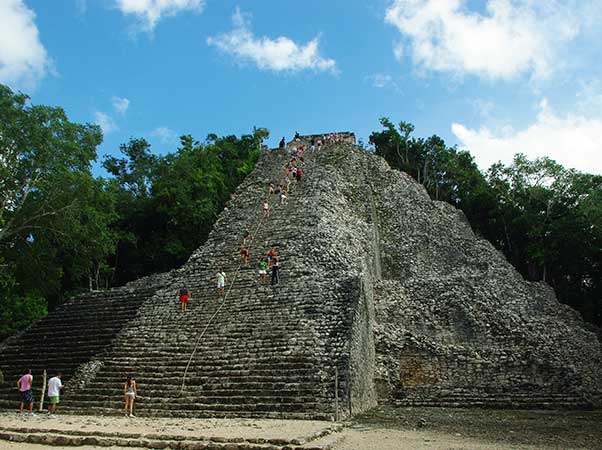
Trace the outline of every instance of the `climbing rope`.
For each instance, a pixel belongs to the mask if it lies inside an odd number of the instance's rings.
[[[187,364],[182,379],[182,384],[178,396],[181,396],[184,390],[187,374],[192,361],[197,351],[201,341],[212,322],[222,309],[226,303],[227,298],[237,279],[239,273],[243,265],[242,260],[238,266],[220,305],[214,313],[209,319],[202,332],[197,339],[194,347]],[[251,234],[250,244],[246,247],[250,250],[252,245],[255,241],[255,237],[258,233],[264,221],[269,218],[261,217],[256,226]],[[295,185],[290,185],[288,193],[291,193],[296,185],[296,182]]]

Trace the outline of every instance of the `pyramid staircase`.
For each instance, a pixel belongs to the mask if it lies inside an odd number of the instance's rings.
[[[304,237],[299,235],[299,225],[309,213],[302,204],[312,186],[304,182],[292,188],[288,204],[280,206],[274,197],[269,199],[273,209],[269,220],[262,219],[260,201],[267,196],[267,182],[281,177],[281,172],[291,155],[284,152],[272,152],[261,159],[256,170],[262,177],[250,177],[236,193],[205,244],[175,276],[169,288],[162,290],[141,308],[136,318],[121,332],[110,353],[99,359],[102,366],[94,379],[65,404],[73,411],[104,413],[119,411],[123,406],[123,382],[127,373],[134,373],[140,396],[136,403],[138,409],[149,415],[171,415],[205,417],[259,417],[322,418],[335,415],[330,403],[333,380],[323,373],[316,349],[319,344],[312,321],[322,314],[323,292],[319,285],[305,286],[295,282],[302,275],[295,270],[296,251]],[[255,266],[258,255],[265,255],[274,244],[279,247],[283,269],[281,285],[273,286],[259,282]],[[240,252],[243,230],[249,226],[253,229],[249,267],[241,267]],[[174,293],[184,284],[191,293],[188,310],[182,314]],[[225,300],[219,299],[213,278],[220,268],[227,273]]]
[[[141,289],[122,288],[104,292],[93,292],[73,299],[60,306],[46,317],[34,323],[26,330],[4,341],[0,347],[0,368],[4,376],[5,383],[0,386],[0,407],[13,408],[18,404],[18,393],[16,389],[16,382],[23,373],[25,368],[31,368],[34,376],[33,392],[37,404],[40,397],[43,370],[48,370],[48,377],[54,376],[55,370],[61,370],[63,382],[69,384],[78,367],[110,348],[111,343],[117,334],[135,315],[141,304],[155,293],[157,286],[151,286]]]

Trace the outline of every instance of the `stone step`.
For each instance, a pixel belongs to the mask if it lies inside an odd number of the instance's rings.
[[[256,387],[259,385],[268,385],[276,383],[295,384],[301,385],[314,386],[322,382],[319,376],[314,373],[303,376],[292,376],[288,374],[257,375],[241,374],[236,375],[228,374],[217,377],[198,375],[190,373],[187,379],[187,384],[194,385],[222,386],[226,387],[230,385]],[[89,382],[87,386],[91,388],[97,387],[102,388],[106,388],[106,386],[122,386],[125,381],[125,374],[109,376],[101,373],[94,380]],[[154,377],[152,385],[181,385],[183,373],[178,376]],[[146,386],[152,383],[143,381],[146,379],[137,376],[138,382]]]
[[[147,391],[140,388],[141,402],[149,408],[173,400],[179,403],[183,401],[198,404],[214,404],[227,405],[277,403],[293,403],[313,404],[320,398],[313,392],[302,393],[289,391],[260,391],[253,393],[253,391],[237,390],[221,395],[222,392],[211,392],[194,393],[187,391],[179,396],[179,390],[167,391]],[[64,403],[75,405],[92,405],[96,402],[116,401],[123,402],[123,390],[101,392],[97,394],[78,394],[76,399],[64,396]]]
[[[320,387],[318,379],[315,383],[300,382],[276,381],[277,382],[255,381],[251,382],[246,380],[239,382],[235,382],[219,380],[201,380],[193,378],[187,378],[185,389],[194,392],[201,387],[206,394],[230,395],[234,392],[241,395],[253,395],[259,392],[294,392],[298,393],[307,392],[315,393]],[[161,377],[160,382],[152,382],[148,383],[138,382],[137,387],[149,395],[153,395],[165,392],[180,391],[182,377],[171,377],[167,379]],[[94,395],[111,391],[116,391],[121,392],[123,389],[123,378],[115,382],[101,382],[97,380],[86,385],[86,389],[76,395]]]
[[[210,341],[203,339],[199,342],[199,347],[195,354],[195,358],[203,358],[212,359],[241,357],[254,355],[267,357],[271,357],[277,354],[302,356],[307,355],[306,348],[317,348],[315,338],[286,344],[277,342],[273,345],[265,340],[249,340],[247,348],[235,341],[222,339],[214,336]],[[128,342],[128,346],[118,344],[114,345],[115,351],[111,353],[113,360],[131,359],[134,354],[137,360],[154,359],[161,357],[168,359],[188,359],[195,347],[195,341],[190,338],[185,346],[175,338],[174,340],[164,340],[161,344],[150,342],[148,347],[142,344],[131,346]],[[165,346],[169,346],[169,350],[156,350]],[[24,354],[25,359],[29,356]]]
[[[146,410],[140,413],[145,417],[170,417],[193,418],[257,418],[278,419],[321,420],[333,420],[334,416],[334,410],[322,410],[320,405],[316,410],[303,412],[295,411],[228,411],[202,410],[188,411],[175,409],[168,412],[161,410]],[[64,411],[73,414],[96,415],[107,415],[111,416],[123,414],[123,403],[114,407],[90,407],[84,406],[80,407],[72,406],[64,408]],[[2,404],[0,399],[0,409]],[[13,405],[10,409],[14,409]]]
[[[235,357],[236,353],[230,352],[220,354],[208,355],[198,351],[190,362],[197,367],[203,367],[209,369],[217,368],[225,366],[232,367],[239,367],[263,365],[273,367],[288,365],[291,367],[308,368],[314,367],[316,360],[314,356],[299,354],[291,351],[289,354],[282,352],[276,352],[269,354],[262,352],[253,353],[249,352],[240,354]],[[154,367],[158,361],[169,361],[169,367],[184,366],[188,363],[191,353],[181,355],[167,354],[152,354],[141,357],[133,358],[131,352],[129,357],[125,356],[120,358],[114,354],[111,355],[111,359],[105,358],[103,361],[107,368],[114,364],[133,363],[137,365],[152,364]]]
[[[224,448],[232,450],[238,449],[251,450],[272,449],[282,449],[284,445],[289,450],[300,448],[307,450],[325,449],[319,443],[322,438],[341,430],[341,426],[318,422],[306,431],[289,437],[267,424],[258,429],[249,430],[238,436],[231,436],[227,430],[228,424],[216,424],[192,421],[191,426],[203,431],[193,435],[177,428],[170,432],[157,432],[152,428],[160,428],[166,423],[160,419],[153,421],[150,426],[146,424],[140,425],[136,419],[123,418],[124,430],[110,431],[106,428],[106,419],[100,419],[99,424],[89,429],[83,429],[62,423],[40,423],[39,420],[26,426],[13,424],[0,426],[0,439],[17,442],[35,443],[39,441],[30,437],[32,434],[51,436],[40,442],[51,446],[121,446],[153,448],[166,448],[190,450],[209,449],[218,449]],[[98,421],[98,415],[93,418]],[[281,425],[287,427],[286,422]],[[129,428],[128,425],[137,425]],[[74,440],[71,438],[83,438]]]
[[[309,400],[306,402],[302,399],[273,397],[259,398],[260,402],[255,402],[253,398],[240,398],[238,402],[226,403],[213,402],[209,403],[202,403],[195,398],[191,399],[185,398],[158,398],[152,399],[143,397],[136,400],[138,411],[162,411],[165,415],[172,411],[184,411],[188,412],[201,411],[210,411],[215,414],[226,412],[234,413],[239,412],[304,412],[311,411],[319,405],[314,401]],[[68,401],[73,407],[86,408],[109,408],[116,411],[123,407],[123,397],[116,396],[112,398],[89,400],[84,402]]]
[[[217,442],[190,438],[173,440],[163,439],[158,436],[151,438],[128,438],[112,437],[90,434],[84,436],[61,433],[52,433],[45,431],[41,432],[5,430],[0,430],[0,440],[15,442],[24,442],[32,444],[67,447],[76,447],[87,446],[116,448],[116,446],[123,447],[150,448],[167,448],[175,450],[301,450],[326,450],[324,446],[303,446],[291,445],[251,443],[247,442]]]

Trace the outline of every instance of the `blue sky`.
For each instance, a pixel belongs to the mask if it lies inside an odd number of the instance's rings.
[[[350,130],[366,141],[370,132],[379,128],[379,116],[414,123],[417,136],[440,135],[450,144],[469,149],[483,170],[498,159],[507,162],[519,151],[533,157],[548,155],[567,166],[602,174],[602,29],[602,3],[597,0],[285,0],[240,1],[219,0],[0,0],[0,81],[30,94],[34,103],[63,106],[73,121],[100,123],[106,137],[99,154],[116,153],[119,145],[132,137],[147,137],[157,154],[175,150],[179,134],[191,134],[201,141],[209,133],[242,134],[259,125],[271,129],[270,145],[295,132],[308,133]]]

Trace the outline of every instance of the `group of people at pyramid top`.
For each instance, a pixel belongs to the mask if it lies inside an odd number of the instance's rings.
[[[344,142],[346,138],[346,133],[329,133],[315,136],[311,136],[310,141],[310,145],[309,149],[313,151],[316,148],[318,148],[325,144],[338,143]],[[283,136],[279,144],[279,149],[284,150],[286,147],[286,140]],[[293,141],[294,142],[299,142],[301,139],[300,133],[296,132]]]

